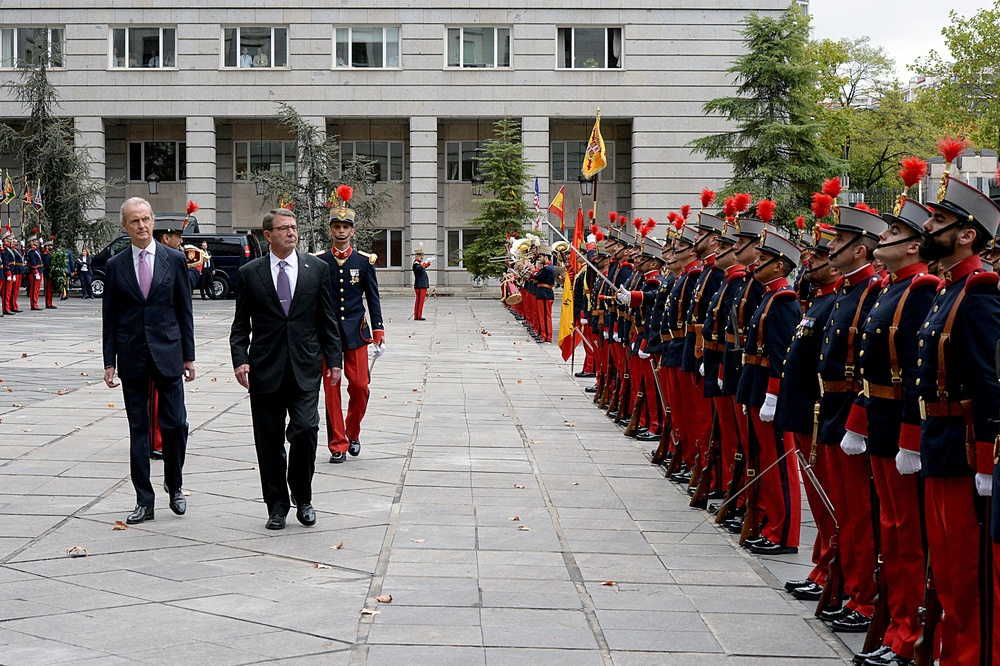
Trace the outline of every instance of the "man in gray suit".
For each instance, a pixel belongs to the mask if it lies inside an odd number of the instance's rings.
[[[328,264],[310,255],[297,252],[298,236],[294,212],[279,208],[265,214],[262,227],[271,252],[240,268],[236,289],[236,309],[230,337],[231,353],[237,381],[249,390],[255,442],[263,495],[269,513],[266,529],[283,530],[291,502],[297,505],[296,517],[305,527],[314,525],[317,517],[311,502],[311,482],[314,471],[319,421],[318,396],[324,359],[331,382],[339,382],[342,364],[342,348],[334,311]],[[287,458],[284,445],[286,435],[289,443]]]

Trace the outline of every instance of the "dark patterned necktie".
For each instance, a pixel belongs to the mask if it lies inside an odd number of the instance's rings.
[[[284,312],[287,316],[290,310],[291,298],[291,290],[289,277],[286,272],[287,262],[281,259],[278,264],[280,269],[277,278],[277,294]]]

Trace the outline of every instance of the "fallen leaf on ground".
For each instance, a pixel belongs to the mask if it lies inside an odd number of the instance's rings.
[[[54,362],[54,365],[58,366],[60,365],[58,361]]]
[[[600,584],[603,586],[615,586],[618,584],[614,581],[607,581]]]
[[[13,402],[12,407],[19,408],[23,406],[19,403],[14,403]]]
[[[523,485],[514,483],[513,486],[516,489],[523,489],[526,487]]]
[[[359,612],[363,615],[366,615],[373,616],[381,613],[380,612],[379,610],[364,608]]]
[[[57,391],[57,395],[62,396],[64,394],[62,390],[61,389]]]
[[[92,353],[95,351],[92,349],[86,349],[87,353]]]
[[[419,543],[423,543],[427,540],[425,539],[411,539],[412,542]]]
[[[182,488],[182,494],[187,497],[191,495],[190,491],[187,490]]]
[[[21,358],[27,358],[28,356],[28,354],[26,353],[22,353]]]
[[[123,522],[119,520],[120,521],[116,521],[112,529],[115,531],[125,530],[129,527]]]
[[[107,406],[112,408],[115,407],[115,403],[107,403]]]
[[[523,525],[519,526],[518,525],[518,530],[521,531],[530,531],[532,530],[528,527]]]
[[[521,384],[524,382],[521,380],[517,380],[517,382],[516,383],[520,385]]]
[[[217,377],[212,377],[211,380],[213,382],[217,382]]]
[[[342,549],[344,546],[344,542],[342,541],[335,546],[331,546],[330,548],[336,550]]]
[[[566,421],[565,424],[568,427],[575,427],[575,423],[573,422]]]
[[[540,444],[540,440],[531,439],[528,441],[532,444]]]
[[[581,484],[578,482],[573,482],[572,486],[573,485],[576,485],[577,486]]]
[[[328,565],[320,563],[316,563],[315,562],[314,567],[318,569],[331,569],[332,567]]]
[[[520,521],[520,520],[519,516],[515,516],[507,519],[510,521]]]
[[[413,392],[418,392],[419,390],[419,388],[414,388],[410,390]]]
[[[71,557],[85,557],[89,555],[88,551],[84,547],[78,546],[74,546],[66,550],[67,554]]]
[[[376,597],[376,601],[382,603],[391,603],[393,598],[391,594],[383,595]]]

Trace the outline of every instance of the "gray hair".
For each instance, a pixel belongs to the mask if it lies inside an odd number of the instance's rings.
[[[142,204],[146,205],[152,214],[153,210],[151,204],[146,200],[140,197],[131,197],[123,203],[120,209],[120,223],[124,225],[125,219],[125,211],[130,207]]]
[[[295,220],[295,215],[293,211],[283,208],[279,208],[277,209],[273,209],[267,212],[262,221],[262,229],[268,231],[273,230],[273,222],[274,218],[279,216],[288,217]]]

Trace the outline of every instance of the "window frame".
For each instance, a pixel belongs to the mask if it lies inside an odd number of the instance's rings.
[[[607,25],[602,26],[588,25],[557,26],[556,53],[556,69],[578,71],[596,70],[601,71],[620,71],[625,69],[625,38],[623,26]],[[604,54],[604,64],[596,67],[578,67],[574,65],[565,66],[565,39],[562,31],[570,31],[571,36],[570,57],[571,62],[575,63],[576,57],[576,46],[578,42],[575,34],[577,30],[601,30],[605,30],[605,37],[604,42],[606,46]],[[613,46],[613,41],[609,42],[609,36],[608,31],[618,31],[620,46],[620,51],[617,57],[618,65],[614,67],[609,67],[608,62],[611,55],[610,50]]]
[[[550,167],[550,181],[561,183],[577,183],[582,173],[582,158],[580,164],[575,166],[575,170],[571,170],[568,160],[568,154],[567,145],[571,143],[583,144],[583,150],[581,154],[585,154],[588,141],[555,140],[550,142],[550,151],[549,155]],[[605,141],[607,165],[600,173],[600,182],[615,183],[615,171],[616,151],[615,140]],[[559,178],[555,171],[555,157],[557,144],[562,144],[563,148],[563,175],[565,179]]]
[[[386,69],[390,70],[401,69],[401,53],[402,31],[401,26],[381,25],[334,25],[332,39],[332,69],[358,69],[371,70]],[[353,63],[354,44],[353,35],[355,29],[371,30],[378,29],[382,31],[382,55],[383,63],[382,67],[370,66],[358,66]],[[348,61],[344,65],[338,64],[338,30],[348,30],[347,49]],[[393,65],[389,64],[389,33],[392,29],[396,31],[395,52],[397,63]]]
[[[290,41],[290,30],[288,25],[231,25],[221,25],[220,48],[220,69],[231,70],[283,70],[291,68],[290,64],[291,56],[289,47]],[[264,67],[253,66],[244,68],[240,66],[241,51],[243,47],[242,30],[260,30],[266,29],[270,31],[269,40],[268,65]],[[235,30],[235,63],[231,65],[226,65],[226,33],[230,30]],[[285,63],[281,65],[275,65],[275,48],[277,41],[274,33],[278,30],[284,31],[284,45]],[[252,58],[257,56],[251,53]]]
[[[478,162],[481,158],[481,149],[485,147],[487,141],[453,140],[447,140],[445,143],[445,182],[454,184],[463,183],[467,183],[471,184],[474,177],[479,173]],[[456,144],[458,145],[458,153],[459,179],[452,179],[449,174],[450,171],[449,166],[450,152],[449,147]],[[473,155],[470,159],[471,163],[471,173],[467,180],[464,176],[464,144],[475,144]]]
[[[475,69],[510,70],[514,69],[513,56],[513,31],[512,26],[498,25],[445,25],[444,69],[453,70]],[[482,30],[489,29],[493,30],[493,65],[465,65],[465,30]],[[458,65],[450,64],[449,42],[452,30],[459,30],[459,42]],[[507,65],[500,65],[500,41],[499,30],[505,30],[507,34],[507,44],[508,50],[506,55]]]
[[[168,25],[128,25],[126,26],[110,26],[109,31],[108,69],[115,70],[139,70],[160,69],[177,70],[177,27]],[[130,33],[135,30],[158,30],[158,46],[157,50],[159,61],[157,67],[150,67],[143,63],[133,65],[129,64],[129,58],[131,39]],[[115,37],[116,31],[122,31],[124,55],[122,57],[123,65],[116,65],[114,61]],[[174,60],[172,65],[165,65],[165,44],[164,33],[168,30],[173,32],[173,38],[172,51]]]
[[[66,69],[66,43],[65,26],[56,26],[31,24],[29,25],[0,25],[0,70],[15,70],[20,60],[19,53],[19,45],[22,38],[21,31],[46,29],[47,63],[47,69],[62,70]],[[53,62],[53,42],[52,35],[53,31],[59,31],[60,35],[58,55],[61,61],[58,65]],[[4,48],[5,33],[10,33],[12,42],[9,51],[9,64],[5,64]]]
[[[169,140],[131,140],[126,143],[126,183],[145,183],[148,175],[146,171],[146,145],[154,143],[161,144],[174,144],[174,169],[177,176],[174,180],[167,179],[165,174],[159,174],[162,183],[179,183],[186,182],[186,142]],[[136,144],[141,144],[140,155],[142,173],[141,179],[137,180],[131,177],[132,167],[132,147]]]
[[[464,248],[471,243],[482,233],[482,229],[473,227],[461,227],[457,228],[446,228],[445,233],[445,270],[454,271],[467,270],[464,264]],[[451,260],[452,251],[458,249],[459,253],[456,265],[452,265]],[[452,233],[458,233],[457,239],[458,243],[457,248],[453,248],[451,237]],[[467,241],[466,238],[469,235],[473,237]]]
[[[297,180],[298,155],[295,141],[252,139],[240,139],[232,141],[233,169],[233,183],[248,183],[253,182],[251,178],[241,177],[242,171],[237,170],[238,145],[245,144],[247,152],[246,157],[247,164],[246,173],[251,176],[251,153],[252,144],[276,143],[281,144],[281,160],[278,173],[293,180]],[[292,160],[294,174],[290,176],[286,173],[286,166],[289,155],[289,146],[291,146]],[[273,172],[270,168],[262,171]]]
[[[404,182],[406,173],[405,152],[405,143],[401,140],[373,140],[355,139],[340,142],[340,162],[342,170],[345,163],[358,156],[357,144],[362,143],[374,144],[379,143],[386,143],[386,169],[379,168],[379,182]],[[398,161],[398,178],[393,178],[394,167],[393,161]],[[377,157],[360,153],[370,159],[378,161]],[[397,149],[398,155],[393,155],[393,148]],[[350,146],[350,152],[344,148]]]
[[[372,243],[372,250],[377,256],[375,267],[379,269],[402,269],[405,256],[403,245],[403,228],[376,228]],[[375,251],[378,243],[383,243],[386,250],[384,254]],[[394,256],[398,257],[400,263],[393,263]]]

